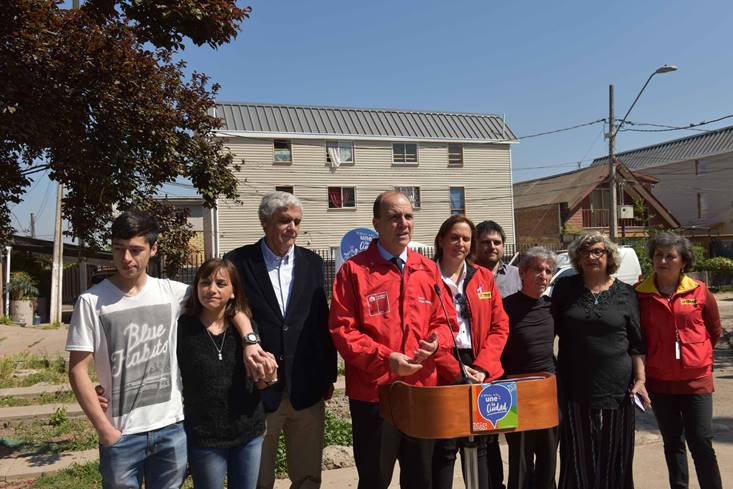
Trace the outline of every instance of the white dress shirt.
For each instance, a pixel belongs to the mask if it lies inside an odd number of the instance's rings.
[[[472,347],[468,321],[463,316],[462,312],[463,308],[466,308],[465,303],[466,298],[463,294],[464,283],[467,273],[467,266],[464,260],[461,273],[458,278],[458,282],[454,282],[450,277],[445,275],[439,262],[438,264],[441,274],[443,282],[447,285],[453,298],[459,327],[459,331],[456,336],[456,342],[459,349],[471,349]],[[456,300],[459,296],[463,296],[463,301]]]
[[[285,256],[281,257],[273,252],[266,243],[265,238],[261,242],[261,247],[266,268],[280,308],[281,314],[285,317],[292,285],[294,265],[294,245],[290,248]]]

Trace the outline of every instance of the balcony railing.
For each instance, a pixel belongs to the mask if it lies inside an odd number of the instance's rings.
[[[582,209],[582,216],[583,228],[609,228],[610,214],[609,209]],[[644,227],[644,218],[633,218],[631,219],[618,219],[618,223],[619,227],[624,226],[627,228],[632,227]]]

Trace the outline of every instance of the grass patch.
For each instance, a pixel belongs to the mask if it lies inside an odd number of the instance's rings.
[[[102,487],[102,480],[99,468],[99,461],[94,461],[84,464],[74,464],[70,467],[55,474],[45,475],[35,481],[31,487],[35,489],[98,489]],[[191,479],[189,475],[184,483],[181,489],[193,489],[194,487]]]
[[[44,393],[38,396],[28,397],[12,397],[0,398],[0,407],[13,407],[61,403],[71,403],[75,401],[74,393],[69,391],[67,392]]]
[[[98,447],[98,440],[97,433],[86,418],[69,418],[65,410],[60,408],[46,420],[39,420],[12,422],[4,422],[2,428],[2,437],[20,442],[19,446],[14,449],[16,455],[47,453],[57,454],[66,451],[80,451]]]
[[[66,357],[62,355],[51,356],[39,354],[22,353],[0,357],[0,388],[27,387],[43,382],[51,384],[66,384],[68,380],[66,366]],[[92,381],[96,383],[97,379],[93,360],[90,364],[89,372]]]
[[[102,481],[98,461],[82,464],[74,464],[68,468],[55,474],[45,475],[35,481],[31,487],[39,489],[61,489],[98,488],[102,488]]]
[[[0,388],[19,387],[26,387],[42,382],[46,382],[54,384],[62,384],[67,382],[66,366],[64,357],[60,355],[53,357],[38,354],[20,353],[22,354],[11,355],[0,358]]]

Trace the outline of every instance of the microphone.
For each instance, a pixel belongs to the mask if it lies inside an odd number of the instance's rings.
[[[442,298],[441,289],[440,284],[434,284],[434,289],[443,310],[447,325],[449,329],[451,338],[453,339],[453,347],[454,355],[459,365],[462,377],[462,384],[472,384],[473,382],[468,376],[465,366],[459,354],[458,348],[454,333],[451,327],[449,318],[446,307]]]

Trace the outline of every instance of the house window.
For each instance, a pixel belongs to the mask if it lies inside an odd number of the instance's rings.
[[[697,218],[705,218],[709,211],[708,206],[708,200],[705,195],[706,194],[701,193],[697,193]]]
[[[463,166],[463,145],[459,144],[448,144],[448,162],[449,166]]]
[[[416,186],[396,186],[395,191],[403,193],[410,201],[414,209],[418,209],[421,207],[420,192],[420,187]]]
[[[328,206],[330,209],[345,208],[356,208],[355,187],[328,187]]]
[[[328,141],[326,145],[326,161],[335,167],[337,167],[343,164],[354,164],[353,149],[353,143],[350,141]]]
[[[695,169],[695,175],[704,175],[707,171],[707,166],[705,161],[701,160],[696,160],[694,161]]]
[[[292,161],[291,142],[288,140],[274,140],[274,161],[278,163],[291,163]]]
[[[450,187],[449,191],[450,209],[450,214],[465,214],[465,191],[464,187]]]
[[[393,163],[418,163],[417,148],[417,144],[413,143],[393,143]]]
[[[291,186],[276,186],[275,189],[277,191],[286,192],[294,195],[294,188],[291,184]]]
[[[610,209],[610,192],[608,188],[597,188],[591,192],[589,196],[590,209],[595,210]]]

